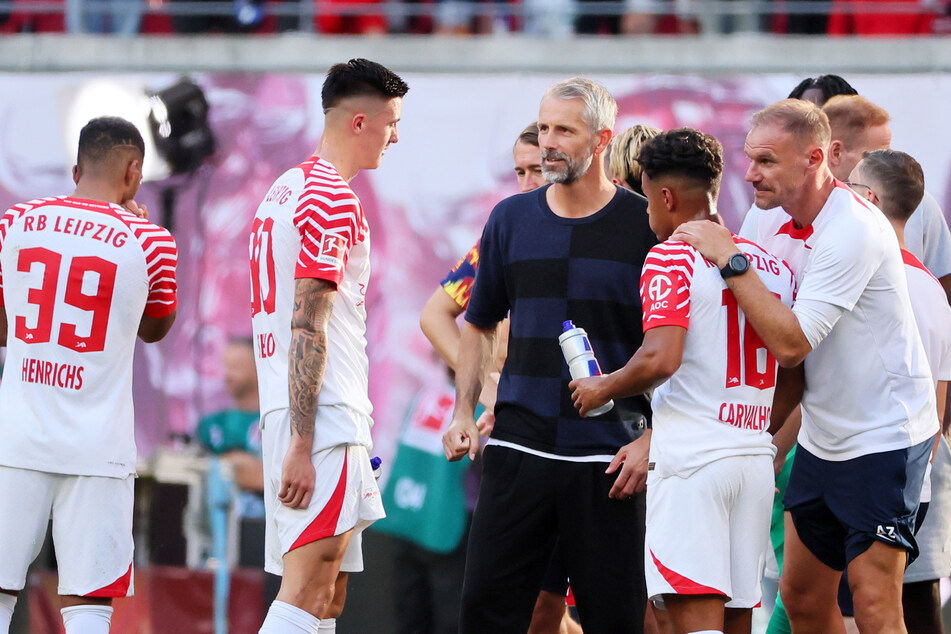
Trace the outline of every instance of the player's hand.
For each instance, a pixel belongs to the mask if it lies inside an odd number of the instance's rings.
[[[589,412],[607,403],[611,398],[607,391],[608,385],[608,376],[602,375],[573,380],[569,383],[568,387],[572,392],[573,405],[579,410],[581,417],[586,417]]]
[[[453,421],[443,436],[443,443],[445,455],[450,462],[456,461],[468,454],[470,460],[474,460],[479,448],[479,429],[472,417],[454,417]]]
[[[476,422],[477,427],[481,436],[489,437],[490,436],[495,424],[495,415],[490,411],[486,409],[480,416]]]
[[[635,493],[646,490],[646,484],[648,469],[648,458],[652,431],[648,428],[641,437],[621,448],[611,462],[605,473],[610,474],[621,468],[613,486],[609,492],[609,498],[622,500],[627,499]]]
[[[282,465],[282,478],[281,489],[278,497],[282,504],[291,508],[297,509],[308,508],[315,486],[316,473],[311,460],[310,450],[305,449],[297,449],[293,445],[288,450]]]
[[[721,268],[725,266],[732,255],[740,252],[732,238],[731,232],[725,226],[706,220],[698,220],[681,224],[671,236],[670,240],[686,242],[695,248],[709,261]]]
[[[149,219],[149,214],[147,206],[143,204],[137,204],[135,200],[130,199],[123,205],[125,209],[142,219],[147,220]]]

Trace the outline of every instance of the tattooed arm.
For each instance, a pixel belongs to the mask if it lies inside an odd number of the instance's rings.
[[[296,280],[291,342],[289,349],[289,378],[291,441],[282,467],[282,483],[279,499],[283,504],[292,508],[306,508],[309,504],[315,483],[315,472],[311,460],[315,419],[318,397],[326,365],[327,351],[327,329],[336,294],[336,288],[333,283],[321,279],[308,278]]]

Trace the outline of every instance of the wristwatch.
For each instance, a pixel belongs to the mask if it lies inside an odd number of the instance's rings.
[[[749,268],[750,264],[748,257],[742,253],[736,253],[730,257],[725,267],[720,269],[721,277],[724,279],[744,274]]]

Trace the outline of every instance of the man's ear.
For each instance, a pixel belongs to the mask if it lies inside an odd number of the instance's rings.
[[[361,133],[365,126],[367,121],[367,115],[361,112],[357,112],[351,119],[351,131],[357,134]]]
[[[612,130],[607,128],[598,132],[596,136],[596,141],[593,153],[596,156],[602,156],[606,150],[613,136]]]
[[[675,213],[679,202],[677,195],[675,191],[666,187],[664,187],[660,190],[663,197],[666,213]]]
[[[832,168],[836,167],[841,164],[844,151],[843,143],[839,140],[833,140],[830,145],[828,155],[829,167]]]
[[[75,164],[72,169],[72,176],[74,184],[78,185],[80,179],[82,175],[82,173],[78,164]]]

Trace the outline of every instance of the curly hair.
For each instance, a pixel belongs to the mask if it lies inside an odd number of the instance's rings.
[[[723,149],[721,143],[714,137],[691,128],[681,128],[660,133],[643,144],[637,159],[643,171],[652,179],[668,175],[675,175],[696,181],[704,186],[716,196],[718,192],[723,170]]]
[[[801,99],[806,90],[813,88],[818,89],[822,94],[822,105],[832,97],[840,95],[857,95],[858,93],[847,81],[838,75],[829,74],[820,76],[813,78],[810,77],[805,79],[797,85],[789,95],[788,98]]]
[[[658,128],[644,124],[638,124],[623,131],[613,138],[610,143],[607,154],[607,164],[609,175],[623,181],[636,192],[643,195],[640,182],[641,174],[641,166],[637,160],[642,145],[648,140],[663,132]]]

